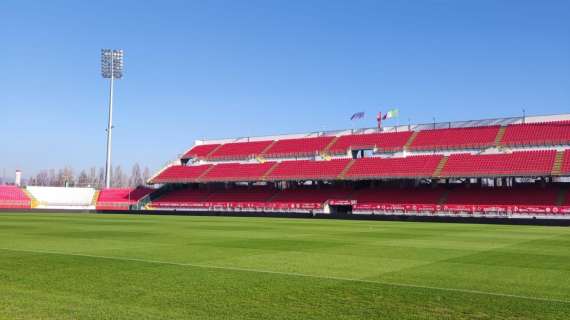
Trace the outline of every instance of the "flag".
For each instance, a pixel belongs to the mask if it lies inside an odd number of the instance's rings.
[[[356,112],[358,113],[354,113],[350,118],[350,120],[357,120],[363,118],[365,114],[364,112]]]
[[[397,117],[399,116],[399,109],[392,109],[388,111],[387,111],[383,118],[385,120]]]
[[[377,125],[379,129],[382,127],[382,123],[381,125],[382,119],[382,113],[380,112],[378,112],[377,117]]]

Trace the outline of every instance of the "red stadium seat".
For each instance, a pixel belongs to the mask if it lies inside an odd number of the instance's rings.
[[[500,127],[498,126],[490,126],[486,127],[456,128],[428,130],[419,131],[417,135],[410,146],[410,149],[415,150],[459,149],[471,149],[488,147],[493,146]]]
[[[554,122],[533,123],[523,124],[508,125],[504,136],[501,142],[501,144],[509,146],[524,146],[547,145],[551,145],[570,144],[570,121],[558,121]]]
[[[195,189],[177,189],[179,190],[174,190],[162,195],[157,199],[153,200],[150,207],[159,208],[200,208],[207,207],[205,202],[210,194],[209,190]]]
[[[351,190],[349,189],[326,187],[320,188],[310,188],[288,189],[277,192],[268,205],[270,208],[279,209],[320,209],[329,200],[345,200],[350,199]]]
[[[219,144],[208,144],[204,145],[197,145],[195,146],[191,149],[182,157],[183,159],[194,158],[206,158],[207,155],[215,149],[221,145]]]
[[[428,188],[424,187],[411,189],[412,188],[399,189],[401,188],[369,188],[358,190],[353,194],[353,198],[356,200],[355,211],[377,210],[392,211],[399,211],[404,212],[411,211],[415,212],[422,211],[427,211],[432,212],[436,211],[439,202],[444,194],[444,190],[440,188]]]
[[[31,208],[31,200],[23,190],[18,187],[14,186],[0,186],[0,209],[27,209]]]
[[[335,138],[331,136],[324,136],[322,137],[303,138],[291,139],[285,139],[277,141],[262,155],[267,158],[312,156],[323,151],[326,147]]]
[[[442,155],[431,155],[427,156],[412,156],[401,158],[380,158],[378,157],[357,159],[345,175],[346,179],[368,179],[394,177],[431,177],[435,171],[442,158]]]
[[[267,162],[265,163],[255,163],[249,164],[231,163],[217,164],[206,174],[202,177],[201,181],[255,181],[260,180],[263,176],[274,164],[274,162]]]
[[[543,188],[536,186],[523,187],[508,187],[482,188],[478,187],[466,188],[458,188],[449,192],[443,210],[453,212],[480,213],[494,212],[496,213],[529,214],[556,214],[559,209],[555,206],[559,192],[559,188]]]
[[[537,176],[550,175],[552,170],[556,154],[555,150],[529,151],[515,152],[508,154],[492,154],[484,155],[456,154],[450,155],[448,160],[440,175],[449,177],[504,176]]]
[[[353,150],[366,149],[372,149],[376,148],[380,151],[395,151],[402,150],[404,146],[412,134],[412,131],[403,131],[405,132],[389,133],[356,134],[350,135],[340,136],[334,144],[328,149],[329,153],[338,155],[339,154],[346,154],[349,149]]]
[[[265,187],[253,187],[249,188],[237,187],[232,189],[212,191],[197,189],[181,189],[172,191],[161,196],[159,199],[153,200],[151,206],[157,208],[219,208],[223,209],[232,208],[247,208],[251,209],[264,207],[266,202],[272,197],[275,191],[273,189]]]
[[[127,188],[117,188],[105,189],[101,190],[97,199],[96,206],[96,210],[129,210],[131,205],[136,204],[140,199],[154,191],[154,189],[140,187],[135,189]]]
[[[414,188],[382,187],[354,190],[347,188],[324,186],[318,187],[301,187],[294,189],[277,190],[270,187],[238,187],[211,191],[200,189],[184,189],[171,191],[152,201],[151,208],[175,209],[238,210],[248,210],[257,211],[262,210],[277,211],[322,210],[327,202],[333,206],[335,201],[347,202],[352,207],[354,212],[390,212],[413,213],[422,212],[431,213],[444,212],[448,213],[511,214],[561,214],[570,208],[570,199],[568,198],[558,206],[560,192],[558,187],[549,187],[543,188],[537,185],[487,188],[457,186],[450,190],[439,187],[434,188],[425,186]]]
[[[151,180],[154,183],[161,183],[190,182],[194,182],[213,165],[209,165],[186,166],[172,166],[167,168]]]
[[[350,159],[336,159],[328,161],[316,161],[308,160],[288,161],[284,161],[278,164],[276,168],[267,176],[267,180],[300,180],[323,179],[336,179],[350,161]]]
[[[245,142],[227,143],[222,145],[212,153],[209,157],[210,160],[239,160],[251,158],[259,155],[274,141],[270,140],[263,140],[265,141]]]

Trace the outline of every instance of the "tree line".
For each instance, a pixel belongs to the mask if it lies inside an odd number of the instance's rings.
[[[35,176],[31,176],[26,182],[27,185],[34,186],[54,186],[83,187],[104,188],[105,172],[104,168],[93,167],[76,172],[72,167],[68,166],[58,169],[54,169],[40,170]],[[120,165],[111,168],[111,187],[117,188],[134,187],[145,185],[150,177],[150,171],[148,167],[141,169],[140,165],[137,163],[133,165],[129,175]]]

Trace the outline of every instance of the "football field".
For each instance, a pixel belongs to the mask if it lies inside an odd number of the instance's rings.
[[[506,319],[568,319],[570,312],[570,228],[522,226],[269,218],[151,216],[124,215],[0,213],[0,319]]]

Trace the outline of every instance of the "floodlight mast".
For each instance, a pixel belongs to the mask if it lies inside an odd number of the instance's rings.
[[[101,69],[102,77],[110,79],[109,96],[109,108],[107,134],[107,150],[105,172],[105,188],[108,189],[111,185],[111,164],[112,142],[113,116],[113,105],[114,83],[114,79],[121,79],[123,74],[123,49],[116,50],[106,49],[101,49]]]

